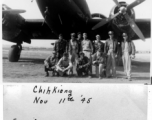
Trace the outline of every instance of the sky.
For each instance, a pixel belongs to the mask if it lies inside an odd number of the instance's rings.
[[[3,3],[7,5],[13,9],[22,9],[26,10],[26,13],[20,14],[26,19],[43,19],[43,18],[36,3],[36,0],[34,0],[31,2],[32,0],[2,0],[2,4]],[[113,1],[114,0],[86,0],[87,2],[91,13],[100,13],[108,17],[110,13],[110,11],[115,4]],[[151,5],[151,0],[146,0],[146,1],[139,5],[134,8],[136,16],[136,18],[151,18],[151,12],[152,10]],[[135,41],[135,44],[137,44],[137,49],[139,49],[144,50],[142,49],[149,50],[150,48],[150,39],[147,39],[146,42],[140,41],[142,40]],[[47,41],[43,42],[39,40],[39,41],[36,40],[31,42],[33,43],[30,46],[47,47],[51,47],[50,42],[51,44],[51,41]],[[3,45],[11,45],[13,44],[5,41],[4,42],[3,40]],[[135,1],[133,0],[122,0],[125,1],[129,4]],[[23,46],[29,46],[28,44],[23,44]],[[140,47],[141,46],[143,47]]]

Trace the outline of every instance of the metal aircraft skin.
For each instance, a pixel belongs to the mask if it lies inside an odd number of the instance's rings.
[[[89,39],[93,40],[96,34],[101,35],[101,40],[106,40],[108,37],[108,31],[110,30],[114,31],[115,36],[120,42],[122,39],[122,32],[126,32],[130,35],[129,37],[134,40],[139,39],[143,40],[146,38],[150,38],[150,28],[151,24],[150,19],[135,19],[135,11],[132,9],[146,0],[137,0],[129,5],[125,2],[118,2],[117,0],[113,0],[116,4],[111,10],[109,18],[105,17],[104,15],[99,13],[91,14],[88,6],[86,0],[36,0],[37,4],[42,15],[44,19],[36,19],[28,20],[30,19],[25,19],[19,14],[25,12],[25,10],[12,9],[3,3],[2,7],[3,11],[2,18],[3,18],[2,25],[2,36],[4,40],[16,43],[19,48],[21,52],[21,44],[24,42],[31,43],[31,39],[58,39],[58,34],[62,33],[65,39],[70,39],[70,33],[75,32],[75,33],[80,32],[84,32],[88,33]],[[14,56],[14,52],[10,52],[10,56]],[[9,61],[14,61],[10,59],[15,57],[9,57]],[[94,19],[94,17],[98,17],[101,19]]]

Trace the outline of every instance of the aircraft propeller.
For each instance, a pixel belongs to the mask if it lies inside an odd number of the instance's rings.
[[[5,10],[1,11],[5,14],[5,13],[16,14],[22,13],[26,12],[26,10],[16,9],[11,9],[7,10]]]
[[[145,1],[146,0],[137,0],[130,4],[126,7],[120,5],[118,1],[119,0],[113,0],[115,3],[119,8],[119,12],[115,14],[114,15],[109,17],[110,18],[104,19],[102,19],[101,22],[100,22],[93,27],[92,30],[98,29],[100,27],[104,25],[112,20],[116,17],[121,14],[122,16],[123,14],[125,18],[133,30],[139,37],[141,39],[144,41],[145,39],[142,33],[138,27],[135,23],[133,19],[128,15],[127,10],[131,9],[135,7]]]

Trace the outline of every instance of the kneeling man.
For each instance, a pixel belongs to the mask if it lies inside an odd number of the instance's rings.
[[[106,60],[106,55],[100,50],[102,49],[98,49],[98,50],[93,56],[93,65],[95,65],[96,69],[96,76],[100,78],[101,80],[103,76],[103,74],[105,71],[104,67],[105,67],[106,62],[105,58]],[[99,70],[99,74],[98,76],[98,72]]]
[[[56,70],[59,74],[60,76],[69,75],[69,76],[72,75],[72,63],[68,56],[68,53],[64,53],[63,56],[59,61],[56,66]]]
[[[90,64],[90,60],[85,56],[83,52],[81,52],[79,53],[80,59],[79,57],[78,61],[76,68],[77,74],[79,76],[85,75],[88,75],[88,71]]]
[[[52,71],[52,76],[56,75],[55,74],[56,63],[58,62],[57,59],[58,61],[56,54],[54,50],[52,53],[52,55],[51,55],[44,60],[44,70],[46,73],[45,77],[48,77],[49,76],[49,72],[47,71]]]

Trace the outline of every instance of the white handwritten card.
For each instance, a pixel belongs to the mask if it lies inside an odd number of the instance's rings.
[[[100,84],[48,84],[50,85],[45,84],[41,85],[40,83],[35,85],[5,85],[4,88],[4,98],[3,96],[4,102],[4,120],[147,120],[147,108],[148,90],[146,85],[134,85]]]

